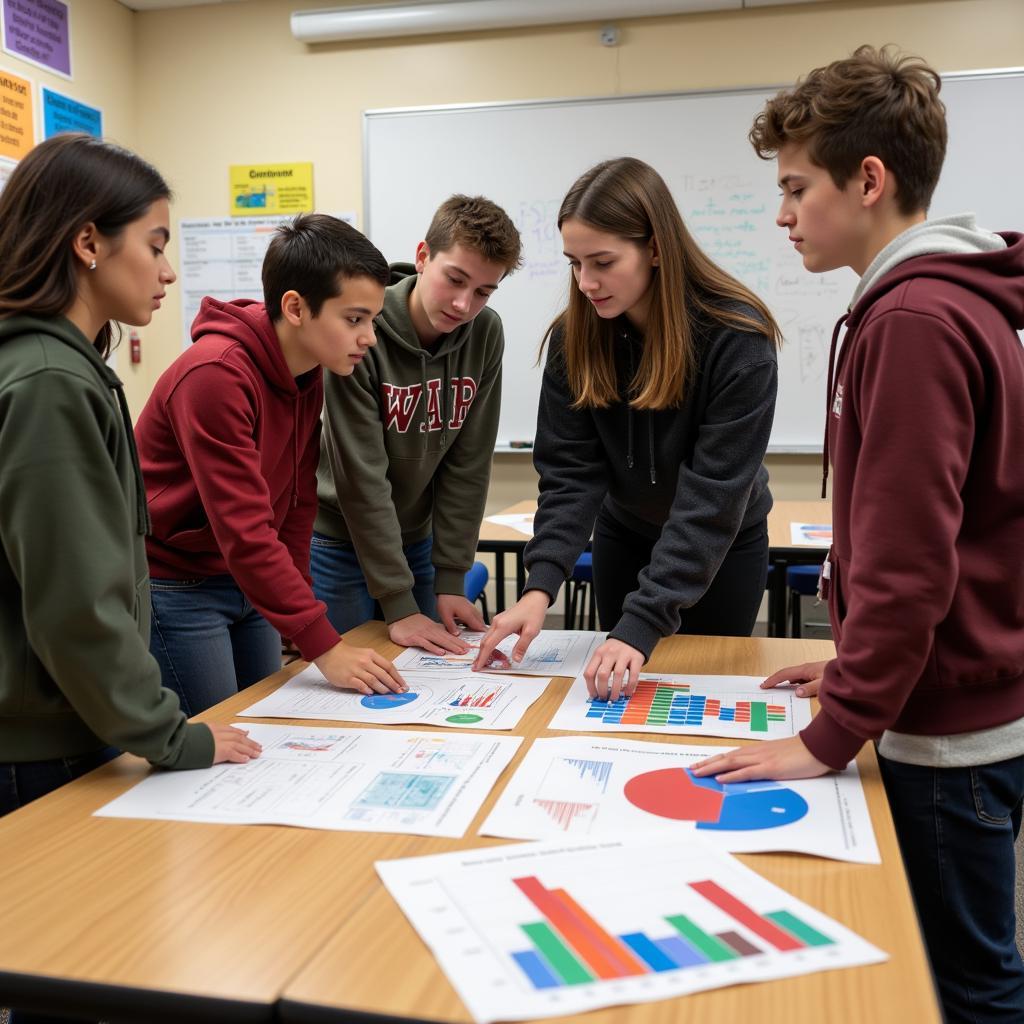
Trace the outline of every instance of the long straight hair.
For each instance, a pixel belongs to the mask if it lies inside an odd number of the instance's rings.
[[[71,243],[80,230],[91,222],[104,237],[115,240],[128,224],[142,217],[155,200],[171,198],[171,190],[157,170],[133,152],[81,133],[68,133],[52,137],[35,147],[16,167],[0,197],[0,318],[26,314],[47,318],[65,315],[77,297],[79,268]],[[114,332],[109,321],[92,341],[101,355],[108,356]]]
[[[628,386],[629,405],[637,409],[662,410],[680,405],[695,373],[695,335],[697,322],[716,323],[767,336],[776,348],[781,344],[781,333],[766,305],[749,289],[709,259],[689,233],[664,180],[651,166],[637,159],[626,157],[602,162],[584,173],[570,188],[558,213],[558,227],[571,218],[644,247],[653,240],[660,263],[654,266],[641,362]],[[573,408],[605,408],[618,400],[619,392],[614,356],[614,325],[601,318],[571,278],[567,306],[547,330],[545,344],[557,329],[563,333],[567,379],[574,398]]]

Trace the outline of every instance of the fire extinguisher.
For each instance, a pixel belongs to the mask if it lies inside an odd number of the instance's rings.
[[[132,364],[137,364],[141,363],[141,339],[137,330],[133,329],[129,332],[130,348],[130,360]]]

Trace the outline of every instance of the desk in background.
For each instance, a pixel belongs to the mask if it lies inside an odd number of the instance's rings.
[[[769,565],[773,570],[769,579],[768,636],[780,637],[786,636],[786,569],[791,565],[821,563],[828,551],[828,544],[819,548],[793,544],[790,526],[792,522],[831,523],[831,502],[826,500],[776,501],[768,517],[769,549]],[[530,538],[514,529],[483,520],[477,550],[495,554],[496,611],[505,609],[506,556],[511,555],[515,560],[516,596],[521,596],[525,586],[524,549]],[[524,500],[501,511],[501,515],[530,513],[536,511],[536,500]]]

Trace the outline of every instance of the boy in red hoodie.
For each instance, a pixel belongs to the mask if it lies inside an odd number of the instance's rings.
[[[971,214],[928,221],[925,214],[945,156],[946,128],[938,75],[921,61],[862,46],[851,58],[814,71],[797,87],[772,99],[754,123],[750,139],[761,158],[777,157],[782,200],[778,221],[813,274],[848,265],[862,277],[848,313],[836,327],[826,420],[826,450],[834,469],[834,543],[822,572],[838,654],[834,660],[782,669],[763,684],[797,683],[801,696],[820,695],[821,711],[798,738],[753,745],[707,760],[697,772],[724,782],[809,777],[844,768],[866,741],[877,740],[881,769],[947,1021],[1024,1021],[1024,968],[1015,943],[1014,850],[1024,791],[1024,352],[1016,332],[1024,328],[1024,235],[978,230]],[[846,333],[837,359],[835,342],[845,319]]]
[[[376,652],[343,643],[313,593],[309,573],[309,553],[316,498],[324,367],[341,376],[349,376],[375,341],[373,319],[380,311],[389,271],[383,256],[359,231],[334,218],[313,213],[279,228],[268,248],[262,270],[265,303],[243,300],[225,303],[206,297],[192,328],[193,344],[159,379],[135,430],[153,527],[146,545],[152,580],[153,620],[151,650],[160,665],[164,685],[177,692],[186,715],[194,715],[280,668],[281,636],[286,638],[334,684],[368,693],[406,689],[395,667]]]

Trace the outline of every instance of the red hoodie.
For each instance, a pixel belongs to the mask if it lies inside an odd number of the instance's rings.
[[[320,367],[295,379],[288,369],[274,327],[262,304],[248,300],[225,303],[206,297],[192,328],[193,346],[178,358],[159,379],[137,423],[136,433],[152,525],[146,548],[152,577],[178,579],[229,574],[253,605],[282,636],[292,639],[305,659],[317,658],[340,640],[327,618],[325,605],[314,597],[309,571],[310,542],[316,507],[316,484],[323,389]]]
[[[1024,235],[1005,233],[1006,249],[979,254],[920,256],[898,265],[865,294],[850,314],[827,414],[834,482],[829,608],[839,656],[827,666],[820,692],[821,711],[800,735],[813,756],[837,770],[845,766],[866,740],[878,738],[885,729],[920,735],[946,735],[991,728],[1024,716],[1024,350],[1015,332],[1024,328]]]

